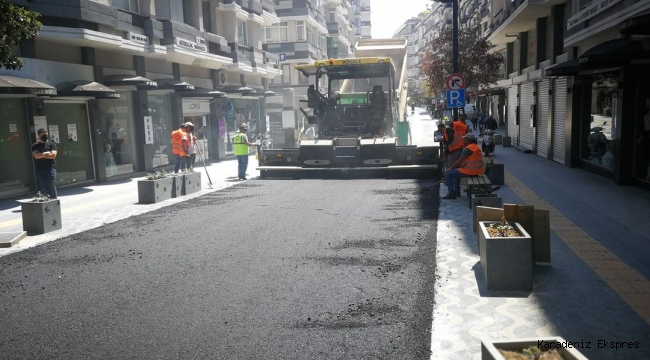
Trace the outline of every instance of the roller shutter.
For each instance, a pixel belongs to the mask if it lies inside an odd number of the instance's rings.
[[[548,159],[548,133],[549,101],[550,80],[546,79],[538,83],[537,102],[537,120],[536,147],[537,155]]]
[[[518,131],[518,126],[516,123],[516,118],[518,102],[518,86],[515,86],[508,88],[508,99],[507,130],[507,135],[512,138],[512,145],[516,144],[516,140],[519,136]]]
[[[568,82],[566,77],[557,77],[554,82],[554,106],[553,113],[554,111],[552,135],[553,160],[563,164],[565,163],[565,134],[566,112],[567,88]]]
[[[521,85],[520,90],[520,106],[519,145],[529,150],[533,150],[533,144],[534,140],[533,133],[533,129],[530,124],[530,111],[531,107],[534,103],[534,83],[526,83]]]

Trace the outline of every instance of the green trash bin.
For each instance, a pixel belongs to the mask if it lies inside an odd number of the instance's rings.
[[[397,122],[398,145],[403,146],[404,146],[408,145],[409,139],[409,123],[406,121],[399,121],[401,122]]]

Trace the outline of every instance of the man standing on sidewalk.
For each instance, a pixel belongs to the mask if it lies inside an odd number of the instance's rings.
[[[56,182],[56,164],[55,160],[57,155],[57,148],[55,143],[49,139],[48,132],[42,128],[37,131],[39,139],[32,147],[32,153],[35,160],[36,175],[39,191],[53,199],[57,199]]]
[[[238,161],[238,178],[241,180],[246,180],[246,176],[245,178],[248,163],[249,153],[249,147],[256,145],[249,142],[246,133],[248,129],[248,125],[246,123],[242,123],[239,128],[239,131],[235,135],[233,139],[233,149]]]
[[[482,175],[483,171],[482,149],[477,144],[477,140],[474,134],[468,133],[463,138],[465,147],[462,151],[460,158],[449,168],[445,174],[447,187],[448,187],[448,194],[441,199],[455,199],[461,196],[460,189],[460,180],[465,177]]]
[[[188,149],[187,148],[187,134],[185,130],[186,123],[181,123],[180,128],[176,130],[171,133],[171,137],[172,153],[175,160],[175,168],[174,172],[178,173],[180,169],[184,170],[188,164],[186,162]]]

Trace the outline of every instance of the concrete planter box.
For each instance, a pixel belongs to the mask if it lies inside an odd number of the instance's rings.
[[[478,230],[480,262],[487,289],[491,291],[531,291],[533,288],[533,269],[532,246],[532,238],[518,222],[509,223],[524,236],[518,237],[490,237],[486,227],[493,223],[500,223],[497,221],[480,221]]]
[[[492,185],[505,185],[505,174],[504,164],[492,164],[486,166],[485,173]]]
[[[473,226],[473,231],[477,232],[478,229],[477,212],[476,206],[482,206],[496,208],[503,208],[503,199],[497,194],[490,194],[490,196],[477,196],[476,194],[472,194],[472,200],[471,198],[473,218],[472,222]]]
[[[201,190],[201,172],[193,172],[195,173],[184,174],[182,182],[183,183],[182,188],[182,195],[186,195],[198,192]]]
[[[500,134],[495,134],[494,137],[494,144],[497,145],[502,145],[503,143],[503,136]]]
[[[502,146],[505,147],[512,147],[512,138],[508,136],[504,136],[502,140]]]
[[[172,194],[174,179],[171,177],[155,180],[138,180],[138,193],[139,203],[144,204],[151,204],[167,200],[172,198]]]
[[[589,360],[574,348],[570,348],[556,347],[567,341],[561,337],[546,337],[544,338],[524,338],[509,340],[499,340],[495,341],[485,340],[481,340],[481,360],[505,360],[498,350],[519,351],[532,346],[537,348],[540,340],[543,342],[539,349],[547,349],[547,345],[551,348],[556,349],[563,358],[567,360]]]
[[[182,196],[183,178],[180,174],[176,176],[172,176],[173,181],[172,184],[172,190],[171,197],[174,198]]]
[[[23,230],[27,232],[27,235],[39,235],[62,229],[62,222],[60,200],[56,199],[44,202],[23,202],[21,206]]]

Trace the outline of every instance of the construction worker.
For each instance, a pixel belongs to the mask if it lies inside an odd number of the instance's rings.
[[[450,169],[452,164],[460,157],[463,146],[464,146],[463,137],[468,132],[468,126],[464,122],[462,115],[461,118],[454,121],[451,127],[453,130],[454,135],[452,141],[447,140],[448,147],[446,168]]]
[[[194,124],[187,122],[185,127],[188,137],[188,151],[189,157],[187,163],[187,168],[192,172],[195,164],[196,154],[198,154],[198,150],[196,140],[197,142],[197,136],[193,133],[194,129]]]
[[[175,168],[174,172],[178,173],[180,169],[184,170],[187,166],[188,152],[188,148],[187,143],[188,135],[185,129],[187,123],[181,123],[180,127],[176,130],[171,133],[171,137],[172,153],[175,160]]]
[[[448,194],[442,198],[445,199],[455,199],[461,196],[460,189],[460,179],[465,177],[483,175],[483,163],[482,150],[477,144],[477,140],[475,135],[470,133],[463,136],[464,148],[459,159],[454,162],[448,169],[445,174],[446,182],[448,189]]]
[[[239,127],[239,131],[235,135],[233,139],[233,149],[238,161],[238,178],[241,180],[246,180],[246,172],[248,163],[249,153],[249,147],[256,145],[249,142],[246,133],[248,129],[248,125],[246,123],[242,123]]]

